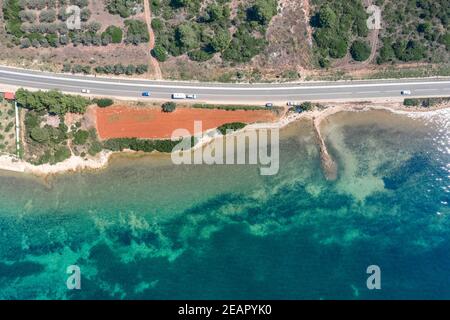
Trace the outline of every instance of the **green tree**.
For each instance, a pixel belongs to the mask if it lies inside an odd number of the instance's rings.
[[[108,98],[102,98],[98,99],[95,99],[94,101],[97,105],[98,106],[104,108],[102,107],[107,107],[112,105],[115,102],[112,99]]]
[[[420,23],[417,28],[417,31],[421,33],[428,33],[432,31],[432,24],[429,22],[423,22],[425,23]]]
[[[157,18],[153,18],[151,22],[151,26],[154,31],[157,32],[163,29],[164,25],[164,24],[162,20]]]
[[[370,55],[371,51],[371,49],[367,44],[366,42],[360,40],[356,40],[352,45],[350,49],[351,54],[353,59],[356,61],[364,61],[368,59]]]
[[[367,37],[369,31],[367,25],[367,19],[364,15],[364,17],[359,17],[355,20],[354,24],[354,28],[356,32],[359,37]]]
[[[178,8],[186,6],[186,4],[187,4],[189,0],[170,0],[170,5],[175,8]]]
[[[81,8],[80,17],[81,21],[85,21],[89,20],[89,19],[91,15],[91,11],[87,8],[83,8],[82,10]]]
[[[314,107],[314,106],[311,102],[307,101],[303,103],[300,106],[301,110],[304,111],[311,111]]]
[[[346,55],[348,50],[348,46],[347,42],[343,39],[336,36],[335,38],[331,38],[330,40],[329,47],[329,53],[332,58],[342,58]]]
[[[198,36],[192,25],[189,23],[184,23],[180,25],[179,25],[177,29],[176,30],[176,38],[180,46],[181,47],[182,47],[184,51],[188,51],[192,49],[200,47],[199,46],[199,41]]]
[[[100,142],[96,140],[92,142],[88,150],[88,152],[91,156],[95,156],[97,154],[102,151],[102,146]]]
[[[450,32],[446,32],[445,34],[440,37],[440,42],[446,46],[446,50],[449,51],[450,51]]]
[[[419,100],[417,99],[405,98],[403,104],[406,106],[418,106],[419,104]]]
[[[227,28],[222,28],[215,32],[215,34],[211,41],[211,45],[212,49],[216,52],[220,52],[226,49],[229,45],[231,41],[231,36]]]
[[[11,34],[18,38],[22,37],[23,33],[21,29],[22,22],[19,16],[19,13],[21,9],[18,0],[5,0],[3,3],[3,17],[6,22],[6,31]]]
[[[65,146],[58,146],[55,151],[54,156],[54,161],[52,161],[52,163],[56,163],[61,162],[67,159],[71,156],[70,150]]]
[[[79,145],[84,145],[89,137],[89,132],[84,130],[79,130],[75,132],[73,139],[74,144]]]
[[[230,45],[223,51],[222,56],[225,60],[233,61],[242,63],[250,61],[255,55],[259,54],[263,47],[265,43],[263,39],[256,38],[252,35],[244,28],[239,28],[234,35]]]
[[[210,22],[218,21],[222,19],[223,19],[223,7],[215,3],[213,3],[208,6],[207,11],[206,9],[209,19]]]
[[[143,74],[148,71],[148,65],[144,64],[140,64],[136,66],[136,73],[139,74]]]
[[[176,104],[173,102],[167,102],[162,105],[162,111],[165,112],[173,112],[176,108]]]
[[[155,57],[158,61],[162,62],[166,61],[168,57],[165,48],[160,45],[155,45],[155,47],[153,48],[151,53],[153,57]]]
[[[393,61],[395,58],[395,53],[390,42],[390,40],[386,39],[384,40],[383,41],[383,45],[379,51],[379,55],[377,59],[377,63],[381,64],[389,61]]]
[[[319,27],[324,28],[332,28],[336,26],[337,21],[337,17],[335,12],[327,4],[320,9],[318,13],[318,17]]]
[[[134,44],[136,39],[140,40],[137,42],[148,42],[149,40],[149,35],[146,23],[140,20],[130,19],[124,21],[126,28],[127,26],[127,38],[128,42],[133,42]]]
[[[225,135],[227,132],[239,130],[243,128],[248,124],[245,123],[237,122],[233,122],[231,123],[227,123],[220,126],[216,129],[223,135]]]
[[[49,134],[48,130],[44,127],[44,129],[38,126],[31,129],[30,136],[33,140],[39,143],[43,143],[48,142],[50,137]]]
[[[210,53],[200,49],[199,50],[195,50],[188,52],[188,55],[191,60],[201,62],[206,61],[212,58],[213,56],[214,55]]]
[[[322,68],[328,68],[330,66],[330,62],[328,58],[326,57],[320,56],[318,60],[319,66]]]
[[[122,41],[123,33],[121,29],[121,28],[111,25],[113,26],[108,26],[106,30],[102,33],[102,38],[104,38],[109,35],[111,38],[111,42],[114,43],[121,43]]]
[[[140,1],[136,0],[108,0],[106,6],[110,14],[117,14],[121,16],[123,18],[127,18],[133,13],[133,9],[137,6],[135,5]]]
[[[425,47],[419,42],[415,40],[409,40],[408,42],[404,41],[399,41],[394,44],[393,47],[395,54],[398,59],[406,62],[411,61],[416,61],[420,60],[424,58],[426,53]]]
[[[277,13],[277,1],[271,0],[256,0],[255,4],[250,9],[248,13],[250,20],[255,20],[259,22],[264,25],[267,25],[275,14]]]
[[[50,90],[46,92],[42,91],[32,92],[21,88],[16,91],[16,99],[19,105],[20,105],[31,110],[41,111],[45,110],[50,113],[62,115],[67,112],[84,113],[89,102],[89,100],[83,97],[76,95],[67,95],[55,90]]]

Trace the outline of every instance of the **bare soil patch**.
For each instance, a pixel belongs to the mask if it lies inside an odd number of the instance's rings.
[[[0,47],[0,63],[3,64],[43,70],[50,71],[61,72],[63,63],[79,64],[83,65],[90,64],[94,66],[97,64],[106,65],[122,64],[127,65],[131,63],[136,64],[147,64],[148,58],[148,44],[141,44],[137,46],[121,44],[111,44],[106,47],[89,47],[68,45],[68,46],[56,48],[29,48],[25,49]],[[135,75],[132,77],[139,77],[139,75]]]
[[[88,7],[91,12],[91,19],[98,22],[102,25],[101,31],[103,31],[110,25],[112,25],[123,28],[124,26],[123,19],[118,15],[113,15],[105,10],[105,1],[99,0],[91,0]]]
[[[98,108],[96,112],[97,128],[100,139],[121,138],[128,137],[161,139],[170,138],[174,130],[179,129],[186,129],[193,134],[194,132],[194,121],[202,121],[202,128],[204,131],[218,127],[226,123],[237,122],[249,123],[274,121],[278,118],[270,111],[260,110],[254,111],[238,110],[232,111],[209,109],[179,108],[171,113],[163,113],[160,108],[133,108],[122,106],[115,106],[106,108]]]

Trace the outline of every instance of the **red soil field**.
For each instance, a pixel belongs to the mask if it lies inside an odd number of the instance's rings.
[[[212,129],[226,123],[235,122],[251,123],[258,122],[270,122],[276,120],[276,116],[270,111],[260,110],[252,111],[240,110],[230,111],[214,109],[179,108],[171,113],[167,113],[163,112],[159,109],[134,108],[121,106],[112,106],[114,107],[98,108],[96,111],[97,128],[100,139],[121,138],[160,138],[158,139],[170,138],[174,130],[179,129],[186,129],[192,134],[194,134],[194,121],[202,121],[202,131]]]

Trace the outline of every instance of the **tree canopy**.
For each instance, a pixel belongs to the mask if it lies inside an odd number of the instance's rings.
[[[358,40],[354,42],[353,43],[350,50],[353,59],[357,61],[364,61],[368,59],[370,55],[371,51],[371,49],[367,44],[367,43],[363,41]]]
[[[176,108],[176,104],[174,102],[170,101],[171,102],[167,102],[162,105],[162,111],[165,112],[173,112]]]
[[[355,40],[367,37],[368,31],[366,20],[368,16],[360,0],[335,0],[333,1],[323,1],[319,8],[311,20],[311,25],[315,28],[313,36],[317,47],[317,60],[320,67],[327,68],[330,64],[329,58],[339,59],[344,57],[347,53],[351,42]],[[357,49],[362,49],[359,44]]]
[[[194,26],[190,23],[184,23],[180,25],[179,25],[176,31],[176,39],[183,51],[187,51],[198,47],[199,43],[199,40],[196,31],[194,30]]]
[[[90,102],[88,99],[78,95],[68,95],[56,90],[32,92],[21,88],[16,91],[16,99],[18,104],[31,110],[42,111],[47,111],[48,113],[62,115],[68,112],[79,113],[84,113]]]
[[[272,18],[277,12],[277,1],[273,0],[256,0],[255,4],[248,10],[248,14],[250,17],[250,19],[258,21],[260,23],[265,25],[269,23]]]

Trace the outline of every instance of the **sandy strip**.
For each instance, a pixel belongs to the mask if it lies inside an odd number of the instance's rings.
[[[108,164],[109,158],[112,152],[108,151],[101,151],[96,157],[85,160],[84,158],[77,156],[73,156],[62,162],[52,165],[48,164],[34,165],[19,159],[13,156],[5,155],[0,155],[0,170],[28,173],[39,176],[45,176],[59,173],[72,172],[89,169],[92,170],[105,168]]]

